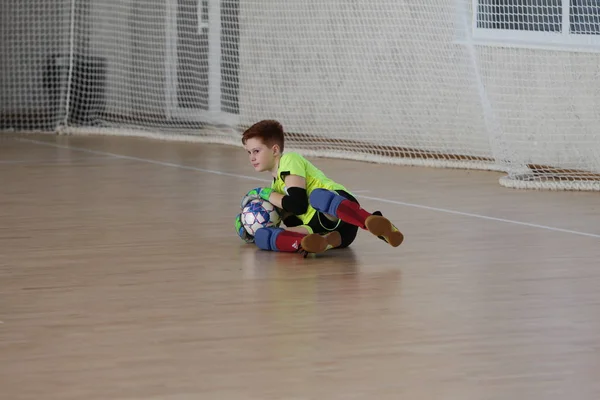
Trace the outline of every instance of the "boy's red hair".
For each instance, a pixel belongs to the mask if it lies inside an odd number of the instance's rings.
[[[263,143],[269,147],[276,145],[280,146],[280,152],[283,152],[284,146],[284,132],[281,123],[275,120],[261,120],[250,127],[242,134],[242,143],[245,145],[248,140],[252,138],[259,138]]]

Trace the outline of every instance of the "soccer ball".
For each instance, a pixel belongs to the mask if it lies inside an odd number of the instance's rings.
[[[257,230],[264,227],[278,226],[280,224],[281,218],[279,213],[276,207],[268,201],[260,199],[256,199],[247,203],[247,204],[242,211],[241,221],[245,229],[250,235],[254,236]]]

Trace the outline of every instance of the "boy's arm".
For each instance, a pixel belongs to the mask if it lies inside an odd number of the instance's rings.
[[[278,195],[276,199],[280,201],[281,205],[280,208],[295,215],[301,215],[307,212],[309,203],[306,188],[306,181],[304,177],[297,175],[290,175],[286,176],[285,180],[287,195]]]
[[[303,177],[296,175],[289,175],[285,177],[285,182],[288,194],[287,195],[283,195],[274,191],[271,194],[268,201],[277,207],[285,210],[297,215],[303,214],[305,212],[308,205],[308,200],[305,189],[306,185],[306,181]],[[306,203],[306,207],[304,207],[304,212],[297,213],[298,209],[302,209],[304,201]],[[285,207],[283,203],[285,203]]]
[[[297,175],[287,175],[285,179],[286,188],[297,187],[304,189],[306,188],[306,181],[304,177]]]
[[[268,201],[275,206],[281,209],[283,208],[282,206],[282,202],[284,195],[278,193],[274,191],[270,194]]]
[[[304,214],[308,208],[309,201],[305,186],[305,178],[295,175],[288,175],[285,179],[287,194],[283,195],[268,187],[261,187],[253,189],[246,194],[242,200],[241,205],[242,210],[248,202],[252,200],[261,198],[268,201],[275,206],[296,215]]]

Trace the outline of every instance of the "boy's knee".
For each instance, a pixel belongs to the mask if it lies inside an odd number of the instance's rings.
[[[337,209],[340,203],[346,199],[332,191],[324,189],[316,189],[311,192],[309,199],[311,206],[320,212],[334,216],[337,216]]]
[[[279,234],[284,229],[280,228],[266,227],[257,230],[255,234],[255,243],[260,249],[264,250],[277,251],[276,243],[276,239]]]

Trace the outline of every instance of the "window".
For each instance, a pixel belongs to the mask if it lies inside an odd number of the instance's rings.
[[[518,45],[526,47],[537,47],[552,48],[561,47],[568,50],[586,50],[594,49],[600,52],[600,0],[473,0],[473,40],[480,42],[491,42],[504,45]]]
[[[600,35],[600,0],[570,0],[569,18],[570,24],[570,34],[581,35],[579,34],[596,35]]]

